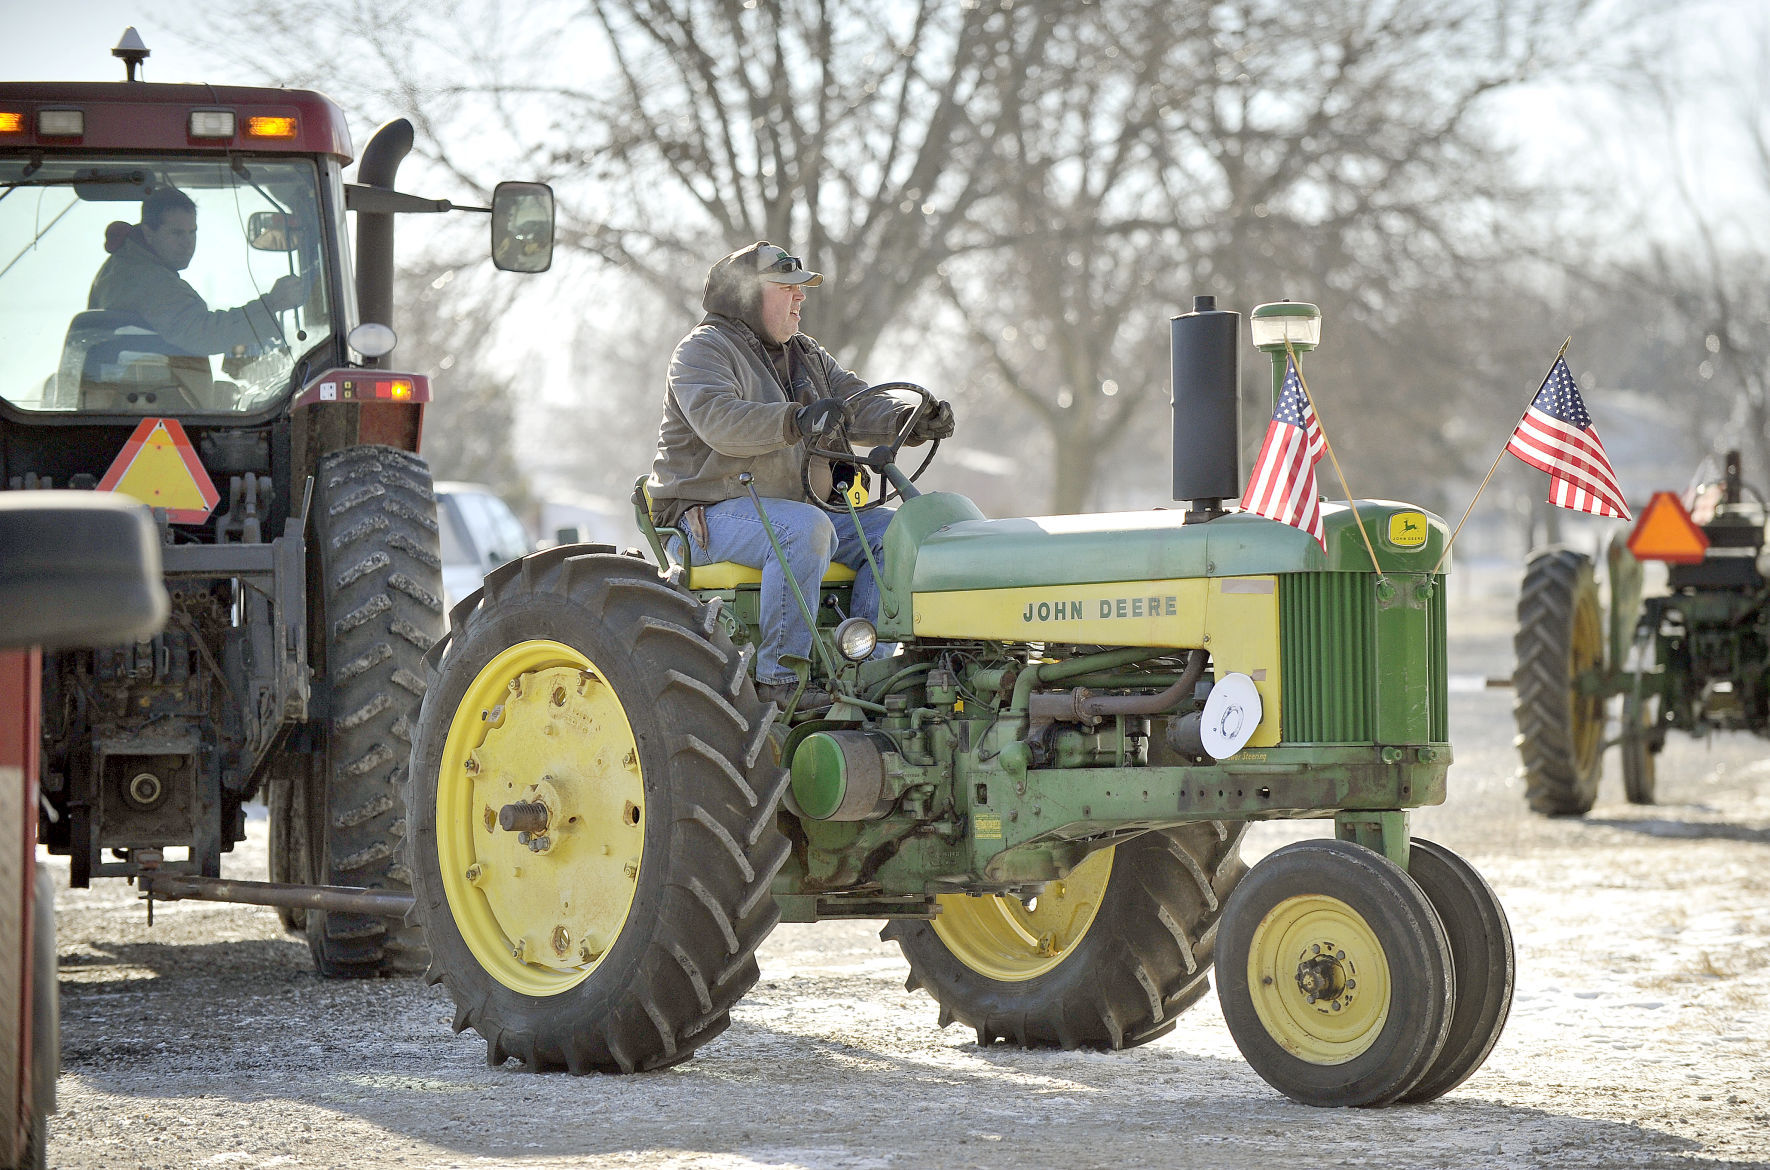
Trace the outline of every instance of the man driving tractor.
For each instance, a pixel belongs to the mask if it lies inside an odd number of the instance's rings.
[[[210,310],[201,295],[180,274],[191,264],[196,250],[197,207],[188,195],[173,187],[160,187],[143,199],[140,223],[106,235],[108,258],[93,278],[87,308],[131,314],[168,343],[190,356],[169,359],[182,384],[202,406],[223,407],[229,404],[212,402],[212,375],[206,356],[260,348],[275,342],[282,335],[274,314],[298,307],[306,297],[304,281],[297,275],[282,276],[257,299],[232,309]]]
[[[646,487],[655,521],[686,533],[695,562],[729,561],[761,569],[761,642],[756,667],[757,691],[764,700],[783,700],[799,684],[783,657],[810,655],[811,632],[798,615],[787,577],[773,555],[767,528],[739,477],[748,472],[757,495],[767,499],[768,521],[804,597],[814,597],[832,561],[857,570],[852,594],[854,615],[876,618],[879,591],[856,525],[844,516],[835,522],[818,500],[828,501],[834,482],[827,459],[808,460],[807,441],[840,428],[856,449],[889,440],[915,409],[915,403],[881,395],[848,405],[868,384],[798,329],[806,291],[824,279],[774,243],[758,242],[725,256],[711,267],[702,297],[706,316],[678,345],[670,361],[657,453]],[[909,442],[946,438],[955,431],[951,406],[943,401],[917,420]],[[892,510],[880,507],[855,512],[876,561]]]

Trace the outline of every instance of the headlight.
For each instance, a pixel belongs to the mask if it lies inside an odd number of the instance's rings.
[[[845,619],[836,629],[835,638],[839,652],[846,660],[858,662],[865,660],[872,654],[878,643],[877,631],[869,620],[858,616]]]

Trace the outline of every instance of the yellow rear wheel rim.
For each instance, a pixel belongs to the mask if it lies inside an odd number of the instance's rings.
[[[1255,1013],[1269,1036],[1286,1051],[1314,1065],[1336,1065],[1355,1059],[1373,1046],[1388,1019],[1391,997],[1390,967],[1382,945],[1364,917],[1342,901],[1322,894],[1286,898],[1265,915],[1252,934],[1247,963],[1248,984]]]
[[[507,988],[532,996],[556,995],[583,981],[601,962],[629,917],[642,861],[646,814],[642,773],[635,736],[621,700],[595,665],[582,653],[561,643],[534,639],[506,648],[478,673],[456,709],[444,746],[437,785],[437,853],[442,883],[455,925],[480,965]],[[545,831],[523,835],[501,827],[499,815],[507,805],[544,808]]]
[[[1571,672],[1575,683],[1582,672],[1600,666],[1603,652],[1603,632],[1600,614],[1591,595],[1583,593],[1576,597],[1570,643]],[[1576,690],[1572,698],[1573,704],[1572,734],[1575,759],[1582,768],[1590,766],[1602,749],[1605,697],[1597,692],[1582,694]]]
[[[1052,882],[1029,905],[1014,897],[945,895],[938,899],[941,910],[931,925],[948,950],[969,968],[990,979],[1009,982],[1029,980],[1050,971],[1065,961],[1097,917],[1109,880],[1115,847],[1093,852],[1065,878]]]

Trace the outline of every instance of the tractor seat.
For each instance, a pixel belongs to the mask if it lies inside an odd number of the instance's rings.
[[[685,577],[685,587],[692,589],[728,589],[761,585],[762,569],[727,561],[690,566]],[[853,582],[857,570],[838,563],[832,563],[822,579],[825,585]]]
[[[660,565],[679,565],[685,569],[683,583],[688,589],[730,589],[759,586],[762,579],[762,569],[728,561],[696,565],[690,560],[672,554],[669,540],[683,535],[677,528],[656,525],[652,515],[646,474],[636,480],[632,496],[637,524],[656,554]],[[855,579],[856,570],[833,562],[822,579],[826,585],[850,583]],[[687,547],[685,538],[678,547]]]

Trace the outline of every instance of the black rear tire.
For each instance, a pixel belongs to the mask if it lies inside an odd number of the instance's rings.
[[[1081,866],[1066,880],[1094,888],[1069,900],[1093,899],[1097,910],[1078,936],[1061,937],[1070,909],[1041,916],[1037,903],[1029,913],[1012,897],[951,895],[942,898],[943,924],[908,919],[888,924],[880,937],[898,942],[912,970],[906,988],[926,990],[940,1006],[939,1026],[959,1022],[975,1030],[980,1046],[1002,1041],[1024,1048],[1122,1049],[1149,1042],[1172,1030],[1179,1015],[1207,992],[1218,919],[1225,901],[1246,871],[1238,852],[1246,823],[1203,822],[1145,834],[1116,845],[1093,877]],[[1016,950],[1013,940],[1037,935],[1040,943]],[[1068,896],[1058,882],[1039,898]],[[1047,942],[1046,925],[1056,927]]]
[[[331,714],[305,796],[312,836],[307,846],[316,879],[326,884],[404,891],[411,887],[402,847],[407,825],[404,786],[416,707],[423,694],[423,656],[443,633],[440,558],[431,476],[425,462],[413,453],[366,445],[329,453],[318,462],[313,499],[315,597],[318,603],[313,639],[330,691]],[[304,925],[318,971],[328,977],[367,977],[385,973],[417,973],[427,960],[418,931],[397,921],[369,915],[309,911]]]
[[[1527,565],[1517,609],[1514,716],[1528,803],[1534,811],[1549,815],[1582,815],[1594,807],[1600,782],[1605,718],[1605,696],[1579,693],[1579,675],[1602,666],[1604,637],[1602,614],[1591,558],[1572,550],[1555,547],[1534,553]]]
[[[415,910],[435,959],[427,980],[444,983],[456,1003],[455,1029],[475,1028],[486,1041],[489,1065],[515,1057],[534,1070],[631,1073],[678,1063],[729,1026],[731,1008],[758,978],[755,950],[780,918],[770,884],[789,853],[775,814],[788,779],[767,741],[776,708],[757,702],[747,660],[696,599],[664,582],[647,562],[576,547],[539,552],[493,571],[480,592],[454,611],[455,626],[427,661],[432,668],[414,747],[410,792]],[[545,847],[501,827],[505,801],[546,806]]]
[[[1644,695],[1632,690],[1625,694],[1622,715],[1622,737],[1620,747],[1625,795],[1629,802],[1638,805],[1656,804],[1657,784],[1657,757],[1663,746],[1663,734],[1658,727],[1661,700],[1655,695]]]
[[[266,786],[266,802],[269,818],[268,867],[270,881],[302,884],[313,884],[312,840],[314,827],[307,805],[310,786],[306,776],[310,760],[300,757],[292,757],[278,763],[293,764],[293,768],[278,767],[269,777]],[[275,907],[280,924],[290,933],[305,935],[307,911],[303,908]]]

